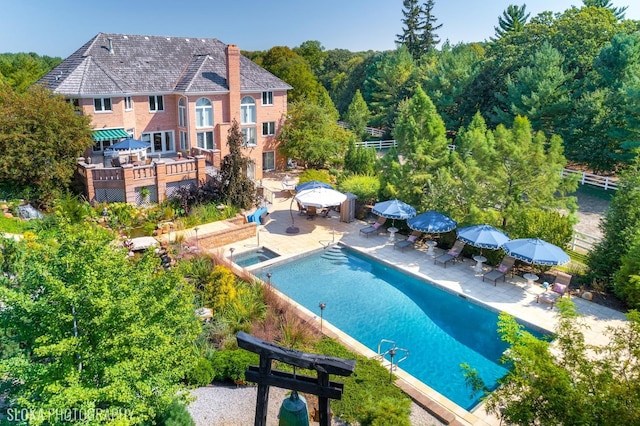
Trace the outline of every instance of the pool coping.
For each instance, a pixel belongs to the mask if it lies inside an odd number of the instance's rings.
[[[473,412],[484,407],[482,401],[475,405],[471,411],[460,406],[402,369],[396,365],[393,372],[397,379],[394,383],[399,387],[416,403],[446,425],[464,424],[481,425],[489,425]],[[345,247],[367,258],[381,263],[400,272],[405,273],[429,285],[434,285],[439,289],[453,295],[461,296],[468,301],[495,312],[500,312],[492,307],[472,297],[458,293],[436,282],[431,278],[397,266],[343,242],[335,242],[334,244],[297,254],[284,257],[279,257],[269,260],[278,260],[267,265],[264,263],[256,264],[260,267],[245,270],[251,274],[271,291],[298,311],[300,317],[320,331],[320,318],[314,313],[257,276],[254,273],[265,271],[270,266],[279,266],[323,252],[333,245]],[[322,319],[322,333],[339,341],[354,352],[371,359],[377,359],[383,367],[388,368],[389,362],[377,353],[342,331],[326,320]],[[524,322],[526,326],[536,330],[541,328],[518,319]]]

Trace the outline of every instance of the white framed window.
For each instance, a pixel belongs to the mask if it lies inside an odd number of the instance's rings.
[[[162,131],[158,132],[143,133],[141,136],[141,140],[149,142],[151,145],[151,152],[156,153],[175,152],[175,148],[174,135],[173,131]]]
[[[212,131],[206,131],[202,132],[197,132],[197,147],[204,149],[215,149],[214,135]]]
[[[181,127],[186,127],[186,105],[185,100],[184,98],[180,98],[178,104],[178,126]]]
[[[180,150],[182,151],[186,151],[188,146],[188,141],[187,132],[185,131],[180,131],[179,134],[179,142]]]
[[[275,122],[273,121],[271,122],[263,122],[262,125],[262,135],[264,136],[268,136],[275,135]]]
[[[256,124],[256,107],[255,98],[248,96],[244,96],[241,101],[241,124]]]
[[[112,107],[111,98],[94,98],[94,108],[95,112],[108,112],[112,111]]]
[[[256,140],[256,128],[254,127],[246,127],[241,129],[244,136],[244,141],[243,146],[248,147],[254,147],[257,145]]]
[[[213,127],[213,111],[212,104],[210,100],[206,98],[199,98],[196,102],[195,112],[196,118],[196,127],[199,128],[209,127]]]
[[[265,92],[262,92],[262,105],[273,105],[273,92],[269,91]]]
[[[133,109],[133,104],[132,97],[130,96],[125,96],[124,99],[124,103],[125,111],[129,111]]]
[[[262,153],[262,165],[263,171],[270,171],[275,170],[275,151],[267,151]]]
[[[149,97],[149,111],[151,112],[155,112],[164,111],[164,107],[163,96],[161,95],[152,95],[150,96]]]

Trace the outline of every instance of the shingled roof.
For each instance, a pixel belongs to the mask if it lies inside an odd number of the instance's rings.
[[[39,81],[55,92],[67,96],[86,96],[179,93],[223,93],[228,92],[225,44],[216,39],[110,34],[99,33]],[[255,92],[293,89],[289,85],[243,56],[240,56],[240,83],[242,92]]]

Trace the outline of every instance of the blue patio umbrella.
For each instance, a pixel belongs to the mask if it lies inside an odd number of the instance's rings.
[[[295,192],[300,192],[304,190],[318,188],[324,188],[333,189],[332,185],[331,185],[327,183],[315,180],[310,181],[306,182],[300,184],[295,187]]]
[[[135,139],[131,138],[127,138],[110,146],[110,147],[106,149],[119,150],[140,150],[150,148],[150,143],[148,142]]]
[[[416,215],[416,209],[408,204],[396,199],[376,203],[372,210],[373,213],[379,216],[391,219],[400,219],[402,220],[411,218]]]
[[[517,239],[509,241],[502,245],[502,249],[510,256],[528,263],[533,264],[552,266],[565,264],[569,262],[570,258],[568,254],[564,252],[561,248],[538,238],[526,238],[522,239]]]
[[[500,230],[486,224],[474,225],[458,229],[457,233],[458,239],[472,246],[484,249],[490,249],[494,250],[500,248],[502,245],[510,240],[507,234]]]
[[[445,215],[441,213],[432,210],[420,214],[408,220],[407,223],[410,229],[426,233],[444,233],[452,230],[457,226],[457,222]]]

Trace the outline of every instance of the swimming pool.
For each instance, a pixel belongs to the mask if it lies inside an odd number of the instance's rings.
[[[331,249],[290,262],[265,268],[258,275],[265,277],[267,272],[272,272],[271,282],[276,288],[314,313],[319,314],[319,303],[325,303],[323,318],[375,352],[381,339],[393,340],[398,347],[409,349],[410,356],[398,366],[468,411],[477,404],[481,394],[472,395],[466,384],[459,364],[466,363],[475,369],[492,390],[507,370],[497,362],[507,346],[499,338],[497,331],[497,313],[438,288],[347,248],[337,250]]]
[[[259,248],[238,254],[233,257],[233,262],[237,265],[241,267],[249,267],[280,256],[279,254],[275,252],[264,247],[259,247]]]

